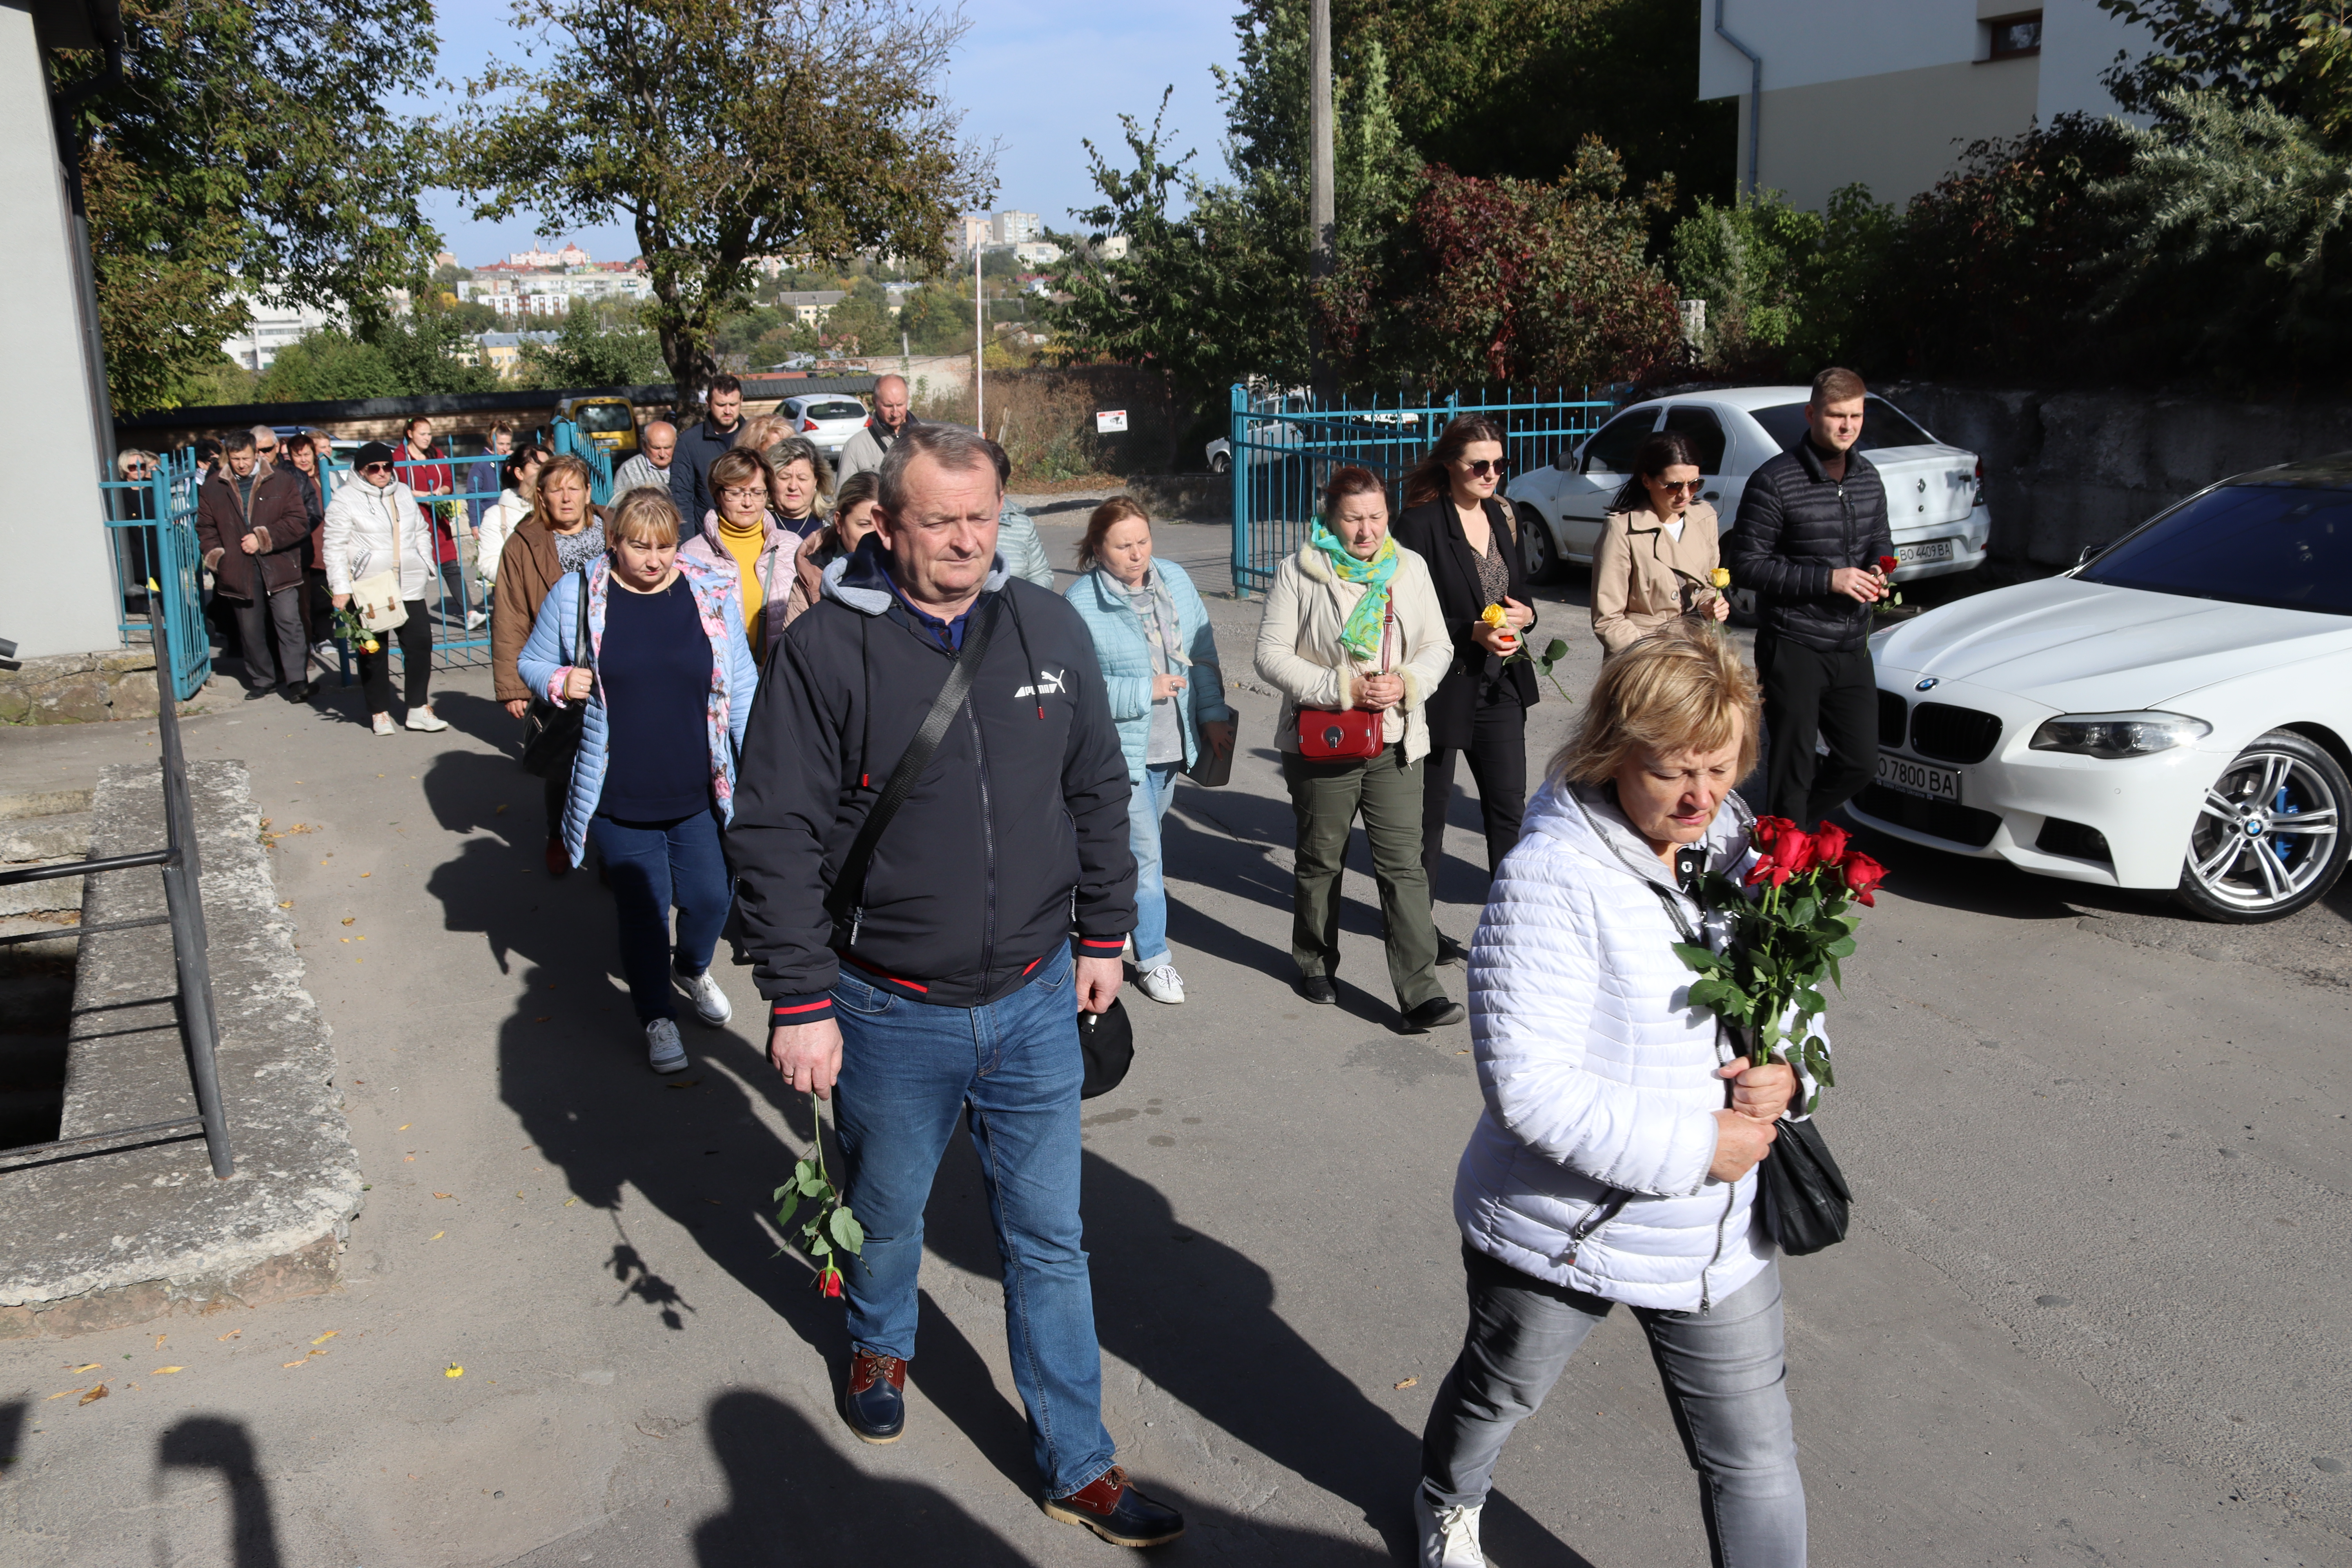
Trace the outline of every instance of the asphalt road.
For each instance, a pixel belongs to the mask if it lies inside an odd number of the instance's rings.
[[[649,1075],[616,973],[606,900],[588,876],[551,883],[541,869],[539,788],[511,763],[511,729],[478,674],[442,682],[447,735],[371,737],[350,691],[314,714],[258,703],[192,721],[191,754],[244,757],[278,828],[278,877],[343,1065],[347,1112],[372,1184],[335,1296],[74,1340],[0,1345],[2,1542],[10,1565],[1112,1563],[1117,1551],[1037,1511],[974,1162],[960,1143],[934,1194],[908,1436],[887,1449],[859,1446],[832,1413],[843,1332],[761,1210],[810,1134],[807,1107],[779,1095],[751,1026],[688,1031],[695,1068],[668,1081]],[[1817,1563],[2330,1564],[2352,1561],[2347,1263],[2352,899],[2344,894],[2277,928],[2190,924],[2155,906],[1881,843],[1892,877],[1832,1015],[1843,1074],[1822,1121],[1861,1197],[1847,1244],[1786,1265],[1791,1380]],[[1368,876],[1352,879],[1339,1008],[1308,1008],[1288,990],[1288,813],[1271,759],[1272,700],[1246,675],[1255,605],[1213,602],[1247,749],[1225,791],[1181,790],[1168,829],[1172,941],[1192,999],[1173,1010],[1129,994],[1141,1049],[1129,1083],[1087,1109],[1087,1208],[1110,1426],[1128,1465],[1193,1524],[1158,1561],[1370,1564],[1404,1542],[1420,1424],[1464,1325],[1451,1177],[1478,1100],[1463,1028],[1422,1038],[1394,1032]],[[1505,1455],[1486,1530],[1502,1568],[1705,1563],[1694,1485],[1636,1327],[1612,1318]],[[152,752],[134,727],[0,735],[0,774],[28,782]],[[1473,803],[1457,800],[1441,914],[1466,936],[1483,867]],[[1574,582],[1544,605],[1578,653],[1560,679],[1580,693],[1595,665]],[[1164,552],[1213,567],[1224,531],[1167,524]],[[121,1374],[106,1401],[47,1400],[93,1361]],[[1555,700],[1533,715],[1532,756],[1559,744],[1571,710]],[[721,963],[741,1018],[755,1013],[748,972]],[[1076,507],[1041,515],[1066,559]]]

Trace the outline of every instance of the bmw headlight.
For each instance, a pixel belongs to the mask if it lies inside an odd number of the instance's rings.
[[[2032,735],[2029,749],[2078,754],[2110,760],[2143,756],[2193,743],[2211,732],[2212,725],[2200,719],[2162,711],[2063,715],[2044,721]]]

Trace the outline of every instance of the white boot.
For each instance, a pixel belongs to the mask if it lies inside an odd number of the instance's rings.
[[[1483,1505],[1440,1509],[1433,1504],[1423,1487],[1417,1484],[1414,1489],[1414,1516],[1420,1545],[1418,1561],[1422,1568],[1488,1568],[1479,1542],[1479,1521]]]

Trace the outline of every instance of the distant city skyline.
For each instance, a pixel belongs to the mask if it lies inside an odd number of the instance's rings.
[[[1127,162],[1118,113],[1136,115],[1149,124],[1165,89],[1173,86],[1168,141],[1176,153],[1196,148],[1212,174],[1219,170],[1223,120],[1208,68],[1235,63],[1231,0],[1168,0],[1150,7],[1099,7],[1068,0],[983,0],[966,8],[972,24],[947,80],[947,97],[964,112],[963,135],[976,144],[998,143],[997,186],[987,210],[1035,212],[1045,227],[1066,230],[1075,226],[1067,211],[1097,201],[1080,139],[1090,139],[1118,163]],[[428,192],[424,211],[462,265],[472,268],[521,252],[576,244],[600,260],[627,260],[640,249],[629,225],[567,226],[550,237],[537,234],[537,214],[488,223],[469,218],[451,192]],[[437,75],[453,82],[478,72],[493,53],[511,59],[517,37],[506,8],[478,3],[440,8]],[[446,112],[458,101],[455,93],[406,100],[409,110]]]

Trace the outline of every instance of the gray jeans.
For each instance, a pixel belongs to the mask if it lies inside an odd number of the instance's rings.
[[[1700,1497],[1715,1568],[1801,1568],[1806,1559],[1806,1511],[1785,1387],[1781,1294],[1776,1264],[1705,1313],[1633,1308],[1659,1368],[1690,1462],[1701,1479]],[[1526,1275],[1465,1246],[1471,1319],[1463,1351],[1438,1391],[1424,1433],[1422,1485],[1439,1508],[1483,1504],[1503,1447],[1515,1426],[1536,1410],[1586,1337],[1614,1305],[1608,1300]]]

